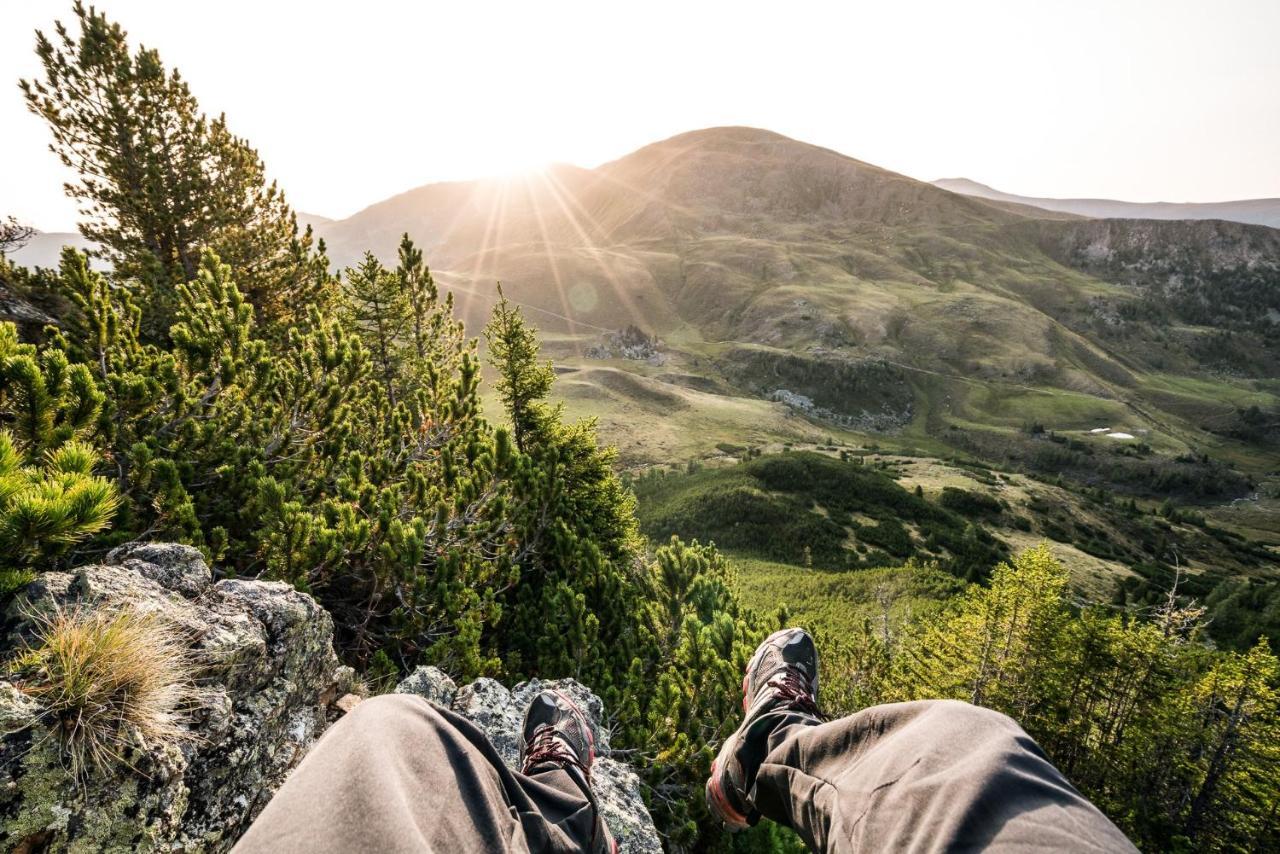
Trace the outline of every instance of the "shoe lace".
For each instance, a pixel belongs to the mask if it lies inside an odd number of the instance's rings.
[[[581,770],[589,782],[590,778],[590,770],[565,742],[555,727],[549,724],[542,724],[535,729],[532,738],[528,744],[521,772],[526,774],[535,765],[548,762],[563,764],[572,764]]]
[[[796,668],[789,667],[768,680],[768,685],[775,689],[775,696],[785,701],[788,707],[811,715],[825,722],[830,718],[819,709],[808,680]]]

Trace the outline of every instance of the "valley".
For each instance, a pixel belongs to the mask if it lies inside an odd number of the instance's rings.
[[[673,470],[654,469],[633,480],[642,530],[659,544],[673,535],[713,542],[738,562],[744,602],[767,613],[781,604],[830,628],[850,631],[878,607],[876,589],[905,587],[906,602],[922,599],[939,603],[953,595],[959,583],[984,579],[993,564],[1044,541],[1070,573],[1070,586],[1078,602],[1142,609],[1158,607],[1171,587],[1209,606],[1209,635],[1229,646],[1248,646],[1261,634],[1280,634],[1280,564],[1275,550],[1205,514],[1151,501],[1125,500],[1057,478],[1045,479],[954,457],[944,459],[880,447],[796,446],[727,452],[718,463]],[[900,570],[905,579],[889,581]]]
[[[391,264],[403,232],[416,239],[472,335],[478,333],[496,300],[497,281],[536,326],[560,377],[555,392],[572,417],[595,417],[629,469],[715,457],[718,446],[817,441],[829,435],[943,455],[957,452],[1140,496],[1162,494],[1203,504],[1247,497],[1280,467],[1280,230],[1240,222],[1118,219],[1095,220],[998,198],[962,195],[773,133],[750,128],[714,128],[675,136],[592,170],[562,165],[518,178],[432,184],[392,197],[341,221],[301,214],[299,221],[323,239],[334,267],[354,265],[366,249]],[[1128,460],[1097,453],[1086,432],[1101,425],[1134,435]],[[625,329],[647,342],[638,350],[608,346]],[[1068,439],[1056,447],[1032,440],[1044,435]]]

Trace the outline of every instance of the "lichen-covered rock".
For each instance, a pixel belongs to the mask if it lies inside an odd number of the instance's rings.
[[[28,728],[39,713],[38,703],[20,691],[9,682],[0,681],[0,735],[8,735]]]
[[[230,848],[327,723],[327,706],[356,685],[351,669],[339,667],[332,646],[332,619],[314,600],[283,583],[234,580],[216,582],[197,550],[173,544],[134,544],[111,551],[104,563],[64,573],[43,573],[17,596],[5,615],[4,647],[10,651],[33,634],[37,618],[59,607],[114,608],[125,606],[160,615],[190,640],[193,658],[198,664],[199,700],[189,719],[196,738],[178,747],[138,743],[126,758],[128,767],[92,772],[81,786],[68,776],[59,740],[49,731],[39,705],[10,684],[0,681],[0,847],[56,851],[222,851]]]
[[[609,756],[611,735],[602,724],[604,710],[602,701],[586,687],[572,679],[549,681],[532,680],[518,685],[510,691],[493,679],[480,679],[459,689],[444,672],[432,667],[421,667],[396,687],[396,692],[417,694],[466,717],[484,731],[508,766],[518,769],[520,730],[525,711],[533,697],[549,688],[565,693],[587,714],[598,753],[592,769],[592,783],[603,816],[624,854],[655,854],[662,851],[659,836],[641,797],[638,776],[630,766]]]
[[[443,707],[450,707],[458,690],[454,681],[440,669],[433,666],[420,666],[394,688],[394,693],[411,694],[421,696]]]
[[[212,574],[199,551],[191,546],[169,543],[130,543],[112,550],[107,556],[105,563],[130,568],[160,584],[164,588],[179,593],[187,598],[196,598],[212,584]]]

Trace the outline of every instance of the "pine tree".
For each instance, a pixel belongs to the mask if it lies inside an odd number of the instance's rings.
[[[489,346],[490,360],[498,373],[497,388],[510,420],[517,448],[522,452],[539,438],[558,417],[558,412],[545,402],[554,381],[554,373],[550,363],[538,361],[539,349],[535,334],[526,324],[519,310],[506,299],[499,284],[498,289],[499,300],[484,333]]]
[[[201,546],[229,572],[265,573],[313,592],[333,615],[347,660],[363,665],[378,655],[403,667],[422,659],[450,664],[461,676],[495,672],[499,666],[484,645],[482,626],[497,620],[496,591],[511,584],[510,441],[482,421],[478,399],[479,367],[474,348],[453,318],[432,317],[428,350],[438,355],[430,384],[396,372],[388,384],[378,362],[340,316],[313,308],[307,321],[280,340],[266,340],[230,268],[207,251],[193,280],[177,287],[172,331],[165,345],[140,340],[141,312],[127,291],[114,287],[73,251],[66,252],[57,282],[77,311],[41,351],[21,344],[26,362],[53,364],[66,393],[38,417],[12,419],[46,441],[74,435],[92,439],[111,457],[122,508],[103,545],[144,532]],[[28,383],[8,396],[17,400],[54,398],[49,384]],[[80,414],[73,391],[82,388],[103,404]],[[395,388],[413,389],[396,401],[388,391]],[[378,276],[395,284],[397,276],[379,269]]]
[[[723,730],[740,716],[741,680],[748,658],[767,632],[766,624],[741,608],[733,589],[736,581],[730,563],[711,546],[684,543],[675,538],[655,551],[653,561],[639,577],[636,594],[641,624],[639,653],[633,660],[618,707],[622,738],[642,752],[651,810],[668,831],[673,847],[705,850],[722,837],[707,813],[700,791]]]
[[[429,362],[434,321],[438,316],[439,291],[424,260],[421,250],[416,247],[406,232],[403,236],[398,250],[399,265],[396,272],[400,280],[402,290],[409,304],[414,355],[420,365]]]
[[[5,598],[15,589],[31,579],[34,569],[49,569],[55,566],[54,559],[108,526],[118,504],[113,484],[92,472],[101,460],[95,450],[87,443],[71,440],[35,460],[22,457],[9,431],[0,431],[0,556],[0,598]]]
[[[1252,837],[1243,825],[1256,825],[1262,816],[1248,808],[1254,805],[1269,806],[1273,815],[1280,785],[1276,779],[1277,739],[1280,734],[1280,664],[1264,639],[1246,652],[1221,655],[1186,694],[1184,714],[1201,723],[1195,748],[1180,755],[1190,765],[1191,783],[1185,799],[1186,810],[1183,831],[1188,838]]]
[[[402,390],[401,370],[405,355],[405,336],[409,333],[413,319],[403,277],[386,269],[371,252],[366,252],[362,263],[357,267],[348,269],[345,282],[346,316],[353,329],[357,330],[369,348],[390,399],[394,402]]]
[[[0,326],[0,410],[11,425],[13,438],[26,456],[33,458],[56,450],[65,442],[81,437],[91,430],[104,401],[104,395],[95,384],[87,366],[70,362],[63,352],[50,349],[42,352],[30,345],[19,343],[16,326],[4,321]]]
[[[0,256],[21,249],[35,233],[33,228],[19,222],[16,218],[10,216],[4,219],[0,219]]]
[[[988,589],[973,585],[957,604],[948,621],[925,627],[923,637],[909,655],[900,658],[902,684],[910,686],[915,697],[952,697],[1017,712],[1020,719],[1043,712],[1039,706],[1041,679],[1050,680],[1059,668],[1056,642],[1065,619],[1062,597],[1066,584],[1066,571],[1043,545],[995,568]]]
[[[404,373],[409,387],[437,400],[435,406],[445,406],[445,401],[438,396],[447,389],[441,382],[459,369],[458,359],[464,348],[470,351],[471,345],[461,346],[466,339],[464,325],[455,315],[453,294],[447,293],[443,297],[423,259],[422,253],[405,233],[399,248],[399,265],[395,271],[403,297],[408,302],[407,341],[405,345],[407,369]]]
[[[952,698],[978,702],[1014,716],[1076,785],[1143,848],[1153,850],[1260,850],[1253,840],[1274,840],[1280,832],[1280,784],[1275,773],[1280,755],[1280,666],[1264,640],[1246,653],[1212,651],[1200,642],[1202,609],[1170,600],[1152,619],[1090,607],[1077,614],[1068,600],[1067,571],[1042,547],[1021,554],[993,572],[989,587],[973,586],[941,615],[910,626],[890,649],[868,632],[834,645],[834,656],[823,638],[827,684],[856,679],[874,690],[847,696],[832,712],[902,699]]]
[[[140,48],[132,54],[123,28],[78,1],[72,8],[80,31],[75,35],[59,21],[53,39],[37,32],[36,51],[43,65],[43,79],[20,81],[29,109],[45,119],[53,135],[52,150],[80,176],[66,191],[81,205],[83,235],[99,244],[121,277],[139,279],[144,289],[149,335],[162,338],[173,315],[175,286],[196,276],[201,250],[208,247],[235,266],[260,317],[269,324],[284,323],[300,313],[299,305],[327,289],[327,263],[314,253],[310,231],[299,236],[295,217],[278,186],[266,182],[263,163],[247,143],[231,134],[223,117],[207,119],[179,72],[167,70],[156,51]]]
[[[500,600],[502,620],[489,628],[498,654],[511,678],[570,674],[592,685],[618,716],[617,742],[646,758],[647,801],[675,847],[707,848],[722,837],[709,821],[701,791],[713,748],[726,723],[739,713],[741,673],[765,626],[739,607],[730,566],[712,547],[675,541],[656,550],[653,561],[645,561],[636,529],[633,496],[613,470],[617,452],[599,446],[593,421],[562,425],[559,408],[546,403],[553,379],[549,365],[539,359],[537,339],[515,306],[501,298],[486,332],[500,390],[516,438],[509,515],[518,549],[512,556],[519,574],[514,586]]]

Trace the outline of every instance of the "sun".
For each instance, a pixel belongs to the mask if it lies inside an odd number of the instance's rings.
[[[464,142],[460,139],[451,151],[449,172],[453,177],[448,180],[511,181],[525,178],[534,179],[551,171],[557,162],[557,158],[563,159],[563,151],[556,140],[526,139],[514,134],[484,137],[470,137]]]

